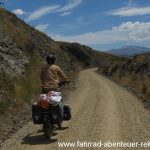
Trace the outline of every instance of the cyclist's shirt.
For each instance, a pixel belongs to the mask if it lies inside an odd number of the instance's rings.
[[[48,65],[45,65],[42,69],[41,76],[42,84],[42,88],[49,91],[52,90],[57,90],[59,88],[58,84],[60,79],[66,81],[68,78],[67,77],[60,68],[60,67],[54,64],[52,65],[46,64]]]

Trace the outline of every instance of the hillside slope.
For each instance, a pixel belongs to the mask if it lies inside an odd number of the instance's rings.
[[[145,107],[150,109],[150,69],[150,53],[146,53],[144,54],[140,54],[130,58],[130,59],[123,60],[118,62],[114,62],[111,66],[107,66],[107,65],[104,67],[99,66],[99,73],[101,73],[111,78],[116,81],[122,85],[126,87],[131,91],[132,91],[143,100]]]
[[[59,42],[54,41],[53,39],[49,37],[45,34],[40,32],[32,27],[28,25],[23,21],[17,18],[17,16],[3,9],[0,9],[0,20],[1,18],[0,25],[0,30],[2,30],[8,37],[12,39],[12,41],[16,43],[17,47],[18,48],[25,53],[26,56],[30,59],[32,54],[33,55],[38,52],[43,59],[48,53],[54,53],[57,57],[58,63],[63,66],[67,70],[71,66],[72,68],[72,57],[74,61],[73,65],[74,64],[83,65],[91,65],[98,63],[99,58],[103,59],[108,58],[112,59],[117,57],[107,54],[105,54],[101,52],[97,52],[93,50],[93,49],[83,45],[75,43]]]

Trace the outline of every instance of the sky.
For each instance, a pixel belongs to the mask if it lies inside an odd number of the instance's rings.
[[[27,23],[39,30],[45,33],[53,39],[55,40],[71,42],[77,42],[81,44],[87,45],[97,50],[101,50],[103,51],[127,45],[134,45],[141,46],[150,47],[150,0],[0,0],[4,2],[4,7],[8,10],[16,14],[20,18],[24,20]]]

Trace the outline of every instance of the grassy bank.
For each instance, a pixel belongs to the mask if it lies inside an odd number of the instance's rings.
[[[39,54],[34,54],[30,59],[30,63],[26,66],[26,70],[24,75],[18,77],[12,78],[8,75],[4,73],[4,72],[0,74],[0,86],[1,90],[0,109],[0,113],[4,113],[11,105],[11,107],[19,105],[24,103],[30,103],[32,100],[32,98],[39,94],[41,90],[41,84],[40,75],[42,64],[42,60]]]

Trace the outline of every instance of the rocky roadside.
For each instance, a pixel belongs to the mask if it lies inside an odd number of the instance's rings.
[[[31,121],[31,106],[26,104],[27,105],[21,106],[17,109],[12,111],[6,112],[5,114],[1,115],[0,116],[1,123],[0,126],[0,147],[2,146],[3,142],[7,139],[14,133],[19,129],[25,125],[23,124],[26,124],[30,119]]]

